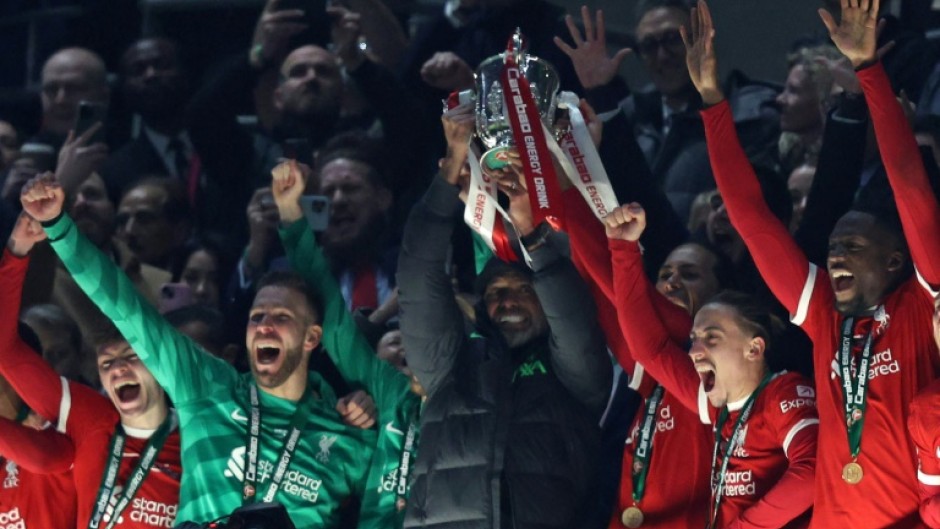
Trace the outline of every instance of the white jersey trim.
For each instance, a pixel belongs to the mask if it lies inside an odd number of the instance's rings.
[[[810,263],[806,281],[803,288],[797,307],[796,313],[792,316],[791,321],[794,325],[800,326],[804,323],[808,313],[809,306],[812,296],[816,279],[818,268],[815,264]]]
[[[940,290],[936,290],[933,288],[931,286],[920,273],[915,266],[915,272],[917,279],[919,283],[928,293],[932,298],[936,298],[940,294]]]
[[[819,420],[814,418],[810,419],[803,419],[801,420],[791,428],[785,437],[783,443],[783,449],[788,458],[789,457],[788,452],[789,446],[796,435],[802,430],[809,426],[819,424]]]
[[[925,485],[934,486],[940,486],[940,476],[927,474],[924,473],[920,470],[918,470],[917,475],[919,482]]]
[[[709,403],[704,388],[704,384],[700,382],[698,397],[698,401],[699,417],[703,425],[704,424],[711,424],[709,413]]]
[[[628,385],[629,388],[635,391],[639,391],[641,385],[645,374],[645,370],[643,366],[639,363],[635,363],[634,370],[630,377],[630,381]]]
[[[62,397],[61,397],[56,430],[61,433],[66,433],[66,429],[72,403],[69,385],[67,379],[63,377],[59,377],[62,385]]]

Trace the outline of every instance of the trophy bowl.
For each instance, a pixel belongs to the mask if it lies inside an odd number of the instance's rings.
[[[475,73],[475,107],[477,135],[487,149],[481,160],[481,165],[486,169],[496,170],[505,167],[508,162],[508,151],[514,144],[510,123],[505,111],[505,99],[501,78],[507,52],[487,58],[481,63]],[[554,122],[560,80],[557,71],[549,62],[527,53],[522,48],[520,34],[513,36],[517,43],[516,62],[522,75],[528,80],[532,94],[541,117],[546,126],[551,130]]]

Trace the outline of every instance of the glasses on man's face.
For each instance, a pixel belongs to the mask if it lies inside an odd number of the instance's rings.
[[[669,53],[676,54],[681,53],[684,47],[680,32],[676,29],[671,29],[657,35],[649,35],[638,42],[636,46],[636,51],[644,58],[654,57],[660,47]]]

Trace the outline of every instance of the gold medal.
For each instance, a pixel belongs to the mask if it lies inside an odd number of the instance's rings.
[[[634,506],[629,507],[622,512],[621,521],[624,526],[631,529],[637,529],[643,524],[644,516],[641,510],[634,505]]]
[[[852,485],[858,484],[863,479],[863,472],[862,468],[858,463],[853,461],[844,466],[842,472],[842,477],[845,482]]]

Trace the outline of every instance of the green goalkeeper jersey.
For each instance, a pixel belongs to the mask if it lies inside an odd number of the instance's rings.
[[[388,382],[382,385],[384,392],[372,394],[377,406],[378,439],[363,496],[358,529],[390,529],[403,527],[404,505],[408,495],[410,470],[414,463],[417,446],[420,397],[411,391],[408,378],[377,357],[348,311],[340,288],[305,219],[301,219],[280,230],[281,239],[292,268],[319,292],[324,304],[323,346],[343,377],[350,383],[366,387],[369,380],[382,379]]]
[[[147,301],[141,298],[128,278],[78,231],[71,219],[66,214],[45,227],[51,244],[80,287],[114,323],[175,404],[180,420],[183,472],[177,521],[208,522],[241,507],[249,411],[249,386],[255,382],[250,374],[240,374],[225,362],[210,355],[167,323]],[[376,440],[376,432],[346,426],[335,409],[337,397],[319,375],[311,372],[308,381],[316,395],[309,404],[311,412],[288,471],[274,500],[284,505],[298,529],[335,527],[340,503],[352,494],[362,494]],[[259,490],[269,483],[297,404],[259,391],[261,415],[260,453],[258,467]],[[374,395],[385,395],[388,379],[378,377],[363,381],[366,389]]]

